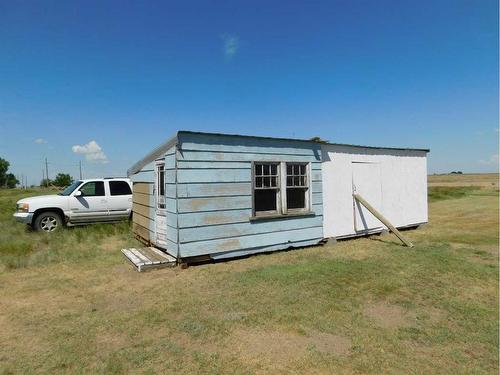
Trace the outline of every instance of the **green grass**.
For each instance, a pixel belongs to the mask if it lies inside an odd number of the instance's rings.
[[[0,269],[12,269],[52,263],[69,262],[87,262],[101,252],[100,246],[105,246],[113,241],[121,242],[128,241],[133,241],[131,236],[129,223],[125,222],[113,225],[105,224],[80,227],[74,227],[48,235],[44,233],[38,233],[31,230],[26,226],[16,222],[12,215],[15,210],[15,202],[23,197],[55,193],[46,189],[37,189],[25,190],[13,189],[11,190],[0,190],[0,222],[5,229],[0,232]]]
[[[443,187],[439,186],[437,187],[429,187],[428,192],[428,198],[429,202],[433,202],[441,200],[449,199],[453,199],[460,198],[468,196],[482,188],[475,186],[449,187]]]
[[[430,205],[430,223],[422,229],[404,232],[415,245],[412,249],[404,248],[392,235],[343,241],[331,246],[320,246],[180,269],[166,269],[139,274],[125,261],[119,250],[121,246],[136,245],[126,224],[94,226],[63,231],[55,236],[29,232],[10,218],[13,203],[22,192],[0,192],[0,221],[6,229],[0,236],[0,259],[5,268],[0,275],[0,373],[215,373],[367,373],[371,374],[428,373],[459,373],[498,374],[498,305],[498,192],[493,190],[465,190],[460,193],[444,191]],[[338,336],[349,342],[345,351],[338,351]],[[379,306],[379,315],[371,315]]]

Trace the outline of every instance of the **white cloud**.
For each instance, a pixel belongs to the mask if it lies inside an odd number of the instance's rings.
[[[499,163],[499,154],[492,154],[489,160],[479,160],[479,163],[485,165],[498,165]]]
[[[224,45],[224,54],[227,58],[231,59],[237,52],[239,48],[239,37],[235,35],[229,34],[223,34],[222,37]]]
[[[48,142],[44,139],[42,138],[38,138],[33,141],[37,144],[45,144]]]
[[[74,153],[81,154],[85,155],[86,160],[93,162],[107,163],[108,161],[107,157],[104,153],[102,149],[95,140],[91,140],[91,141],[84,145],[76,145],[72,146],[72,150]]]

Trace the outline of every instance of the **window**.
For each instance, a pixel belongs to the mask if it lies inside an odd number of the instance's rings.
[[[124,195],[131,195],[132,193],[130,187],[130,185],[125,181],[109,181],[110,190],[110,194],[111,196]]]
[[[287,186],[286,190],[287,210],[302,210],[307,208],[308,183],[307,174],[307,164],[291,163],[287,163],[286,167],[287,169]]]
[[[279,205],[278,202],[278,195],[279,177],[278,170],[279,164],[275,163],[254,163],[254,208],[255,214],[262,213],[277,213]]]
[[[157,171],[156,176],[156,188],[157,208],[160,209],[165,209],[166,205],[165,204],[165,173],[164,164],[157,164],[156,171]]]
[[[103,196],[105,195],[104,186],[104,182],[100,181],[95,181],[93,182],[89,182],[85,184],[79,189],[82,193],[82,195],[87,197],[96,196]]]
[[[254,162],[253,167],[253,216],[280,215],[284,215],[310,211],[309,186],[309,172],[308,163],[290,163]]]
[[[71,185],[67,187],[60,193],[57,195],[65,196],[69,196],[81,183],[82,185],[82,181],[76,181],[71,184]]]

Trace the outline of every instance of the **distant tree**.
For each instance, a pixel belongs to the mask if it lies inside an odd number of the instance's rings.
[[[0,187],[15,188],[16,186],[19,182],[15,176],[11,173],[7,173],[8,169],[9,169],[10,163],[6,160],[2,158],[0,158]]]
[[[42,187],[44,187],[52,185],[52,180],[44,178],[44,179],[41,180],[40,185]]]
[[[6,176],[10,163],[6,160],[2,158],[0,158],[0,187],[1,187],[5,186],[6,180]]]
[[[73,182],[73,178],[68,174],[63,173],[59,173],[56,177],[53,182],[54,185],[60,187],[64,187],[72,184]]]
[[[328,143],[328,140],[325,140],[318,136],[314,136],[316,137],[312,137],[310,140],[314,142],[321,143]]]
[[[15,176],[11,173],[9,173],[5,175],[5,186],[8,188],[15,188],[18,183],[19,185],[19,182]]]

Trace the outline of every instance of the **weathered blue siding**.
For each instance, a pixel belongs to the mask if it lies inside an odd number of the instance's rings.
[[[234,136],[201,134],[179,132],[178,137],[178,149],[176,154],[177,176],[177,189],[169,188],[170,193],[176,192],[177,208],[176,214],[178,234],[179,254],[182,258],[205,255],[220,258],[315,244],[323,238],[321,154],[319,143]],[[311,163],[312,215],[251,221],[252,211],[251,167],[253,161],[298,161]]]
[[[176,188],[177,179],[176,162],[176,147],[174,144],[165,154],[165,164],[166,202],[166,212],[167,234],[167,252],[176,257],[178,256],[178,233],[177,202],[176,195],[177,197]]]

